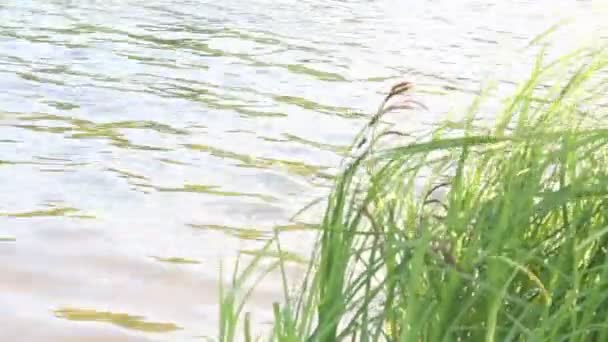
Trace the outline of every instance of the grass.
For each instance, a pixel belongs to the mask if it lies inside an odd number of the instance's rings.
[[[319,227],[319,237],[303,280],[296,289],[289,288],[284,259],[263,263],[260,253],[243,268],[236,267],[231,286],[221,286],[220,321],[220,340],[322,341],[608,341],[608,131],[605,122],[608,59],[604,50],[581,49],[567,56],[549,62],[541,52],[530,75],[506,101],[492,123],[478,119],[480,104],[491,92],[477,97],[460,121],[439,123],[428,135],[405,139],[406,135],[380,123],[382,116],[392,109],[416,105],[409,97],[410,84],[396,85],[352,147],[356,151],[336,180]],[[256,284],[268,273],[277,271],[283,276],[284,301],[273,304],[274,319],[270,333],[260,336],[243,308]],[[263,247],[267,252],[282,255],[278,234]]]

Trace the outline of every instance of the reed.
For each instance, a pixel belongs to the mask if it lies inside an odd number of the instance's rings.
[[[506,101],[492,124],[478,120],[479,105],[485,96],[478,96],[459,122],[440,122],[428,134],[405,139],[409,135],[382,124],[382,116],[392,110],[420,106],[410,98],[410,83],[397,84],[353,144],[354,157],[347,161],[327,200],[317,242],[301,286],[291,292],[284,269],[286,261],[279,258],[259,272],[260,258],[253,259],[242,271],[236,271],[231,288],[222,287],[220,341],[234,341],[238,335],[251,342],[255,332],[242,308],[259,275],[278,270],[283,276],[285,299],[273,305],[273,329],[263,340],[284,341],[608,341],[608,161],[608,132],[605,115],[607,54],[602,50],[581,49],[559,59],[547,61],[541,52],[530,75]],[[264,249],[281,251],[279,237],[268,242]]]

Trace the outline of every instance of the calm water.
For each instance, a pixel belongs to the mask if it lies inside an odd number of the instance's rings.
[[[555,34],[553,52],[605,36],[606,1],[374,1],[266,0],[244,1],[134,0],[76,1],[62,0],[10,0],[0,3],[0,181],[0,290],[1,340],[36,341],[187,341],[215,335],[219,258],[229,267],[237,251],[256,252],[275,226],[284,228],[284,249],[305,256],[311,239],[302,222],[289,219],[299,208],[325,193],[346,146],[390,85],[401,79],[416,81],[418,99],[426,103],[430,111],[409,114],[404,124],[414,127],[431,122],[478,91],[480,82],[491,76],[507,88],[528,71],[532,51],[521,52],[530,39],[565,17],[577,20]],[[268,302],[278,298],[272,281],[262,286],[254,302],[262,322]],[[314,222],[314,212],[300,221]]]

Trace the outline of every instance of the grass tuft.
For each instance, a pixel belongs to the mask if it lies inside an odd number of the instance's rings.
[[[261,272],[279,271],[283,276],[284,303],[273,305],[274,319],[269,341],[607,341],[608,337],[608,128],[605,124],[608,57],[604,50],[581,49],[563,58],[547,62],[541,52],[530,75],[505,102],[494,123],[481,124],[478,119],[481,97],[476,99],[460,122],[441,122],[427,135],[412,137],[380,122],[389,111],[422,106],[410,98],[411,83],[396,84],[353,145],[354,153],[335,181],[320,227],[319,237],[303,280],[292,297],[289,291],[282,258]],[[222,341],[232,341],[238,333],[242,304],[235,302],[235,293],[252,291],[242,286],[259,262],[258,257],[236,276],[230,291],[222,289]],[[243,331],[249,341],[256,330],[246,315]],[[264,249],[280,248],[278,235]]]

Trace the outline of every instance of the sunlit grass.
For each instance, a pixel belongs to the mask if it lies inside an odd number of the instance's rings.
[[[409,84],[397,85],[353,146],[360,147],[336,179],[319,227],[320,233],[302,283],[295,291],[289,287],[278,234],[245,268],[237,266],[230,287],[221,286],[220,341],[253,340],[253,336],[273,341],[608,341],[608,130],[605,124],[608,59],[604,51],[581,50],[557,60],[546,61],[541,53],[531,73],[495,116],[495,122],[482,125],[477,118],[485,93],[474,101],[460,122],[440,123],[427,135],[405,140],[403,132],[375,124],[389,109],[416,104],[408,99]],[[255,286],[265,274],[276,271],[282,275],[284,300],[273,305],[274,318],[270,332],[259,331],[243,308]],[[264,253],[278,256],[273,263],[261,263]]]

